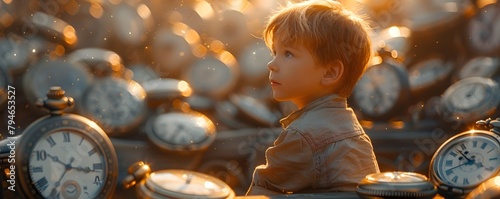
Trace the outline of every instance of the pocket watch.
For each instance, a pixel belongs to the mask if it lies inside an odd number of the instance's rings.
[[[438,0],[436,1],[405,1],[401,4],[404,19],[403,24],[414,32],[432,34],[436,32],[441,32],[455,26],[463,20],[464,16],[472,11],[473,5],[470,0]]]
[[[396,172],[386,172],[370,174],[365,177],[358,185],[356,192],[361,198],[371,199],[374,198],[418,198],[425,199],[423,198],[432,199],[437,193],[437,189],[424,175],[412,172],[394,171]]]
[[[237,10],[227,9],[221,9],[215,12],[218,14],[212,24],[210,24],[210,35],[224,43],[225,46],[232,52],[239,52],[247,43],[252,37],[251,37],[249,29],[248,29],[246,16],[241,12]]]
[[[263,40],[256,40],[258,41],[252,42],[243,49],[238,58],[240,63],[242,79],[247,84],[258,86],[265,84],[267,85],[267,81],[269,73],[267,65],[272,59],[271,52],[265,44]]]
[[[500,89],[498,83],[488,78],[478,77],[471,77],[459,81],[455,83],[446,90],[441,97],[440,110],[442,119],[446,122],[458,122],[458,124],[469,124],[482,118],[490,117],[497,112],[500,104]]]
[[[489,119],[484,121],[482,120],[475,123],[479,127],[486,127],[493,128],[489,131],[483,130],[471,130],[460,133],[450,138],[441,145],[434,154],[430,162],[429,175],[431,180],[438,188],[439,194],[447,198],[458,197],[462,197],[466,195],[475,188],[482,183],[498,174],[500,170],[500,124],[500,120],[493,120]]]
[[[419,62],[414,65],[409,67],[408,71],[409,79],[410,90],[412,98],[425,99],[430,97],[441,93],[449,84],[450,79],[454,68],[454,64],[439,57],[430,57]]]
[[[116,53],[112,51],[100,48],[83,48],[77,50],[73,52],[68,55],[68,61],[72,63],[80,62],[81,63],[88,67],[88,71],[90,71],[94,76],[99,77],[105,77],[111,75],[123,75],[125,69],[122,63],[121,57]]]
[[[390,59],[387,59],[380,63],[369,67],[357,83],[351,96],[351,100],[355,109],[359,109],[364,117],[375,120],[385,120],[393,117],[403,111],[409,97],[408,75],[404,67],[397,62]]]
[[[86,90],[78,109],[81,113],[101,126],[108,135],[113,136],[123,136],[134,132],[134,131],[144,120],[147,114],[146,93],[141,85],[134,81],[127,79],[114,76],[109,76],[100,79],[96,79],[90,87]]]
[[[48,58],[39,60],[36,64],[28,68],[27,72],[23,76],[22,82],[23,84],[23,89],[28,100],[33,105],[38,99],[42,98],[46,95],[45,91],[49,89],[53,86],[60,86],[62,89],[67,90],[66,95],[75,99],[76,100],[81,102],[85,90],[92,84],[93,78],[83,64],[79,63],[71,63],[62,58],[53,60]]]
[[[182,112],[184,111],[172,111],[153,116],[146,125],[146,130],[148,138],[154,145],[167,152],[174,152],[188,154],[205,150],[215,140],[216,128],[212,121],[207,117],[200,113],[192,111]]]
[[[498,3],[490,3],[479,9],[477,13],[469,22],[467,29],[468,37],[466,38],[471,49],[473,54],[480,55],[499,55],[498,51],[500,50],[500,9]]]
[[[142,3],[134,3],[138,1],[109,1],[105,1],[104,5],[107,9],[107,13],[111,17],[107,17],[109,25],[111,27],[111,37],[110,37],[117,46],[121,46],[126,45],[132,47],[136,47],[142,45],[146,41],[149,31],[153,29],[154,23],[151,11],[148,6]],[[119,47],[114,50],[128,50],[126,49],[119,49]]]
[[[51,87],[45,99],[36,104],[50,110],[50,115],[39,119],[28,126],[21,135],[16,145],[16,154],[15,165],[17,178],[23,191],[27,198],[111,198],[115,188],[118,174],[118,163],[115,151],[109,139],[102,129],[95,123],[84,117],[72,114],[64,114],[62,110],[74,104],[73,98],[64,96],[64,91],[59,87]]]
[[[239,66],[235,57],[227,51],[223,51],[214,56],[210,55],[196,61],[184,71],[182,79],[186,80],[191,86],[194,92],[194,93],[211,97],[217,99],[221,99],[227,96],[236,86],[240,73]]]
[[[493,78],[500,70],[500,61],[498,57],[487,57],[479,56],[481,57],[477,57],[473,58],[466,62],[464,66],[460,69],[456,75],[458,80],[464,79],[470,77],[478,77]]]
[[[182,70],[184,68],[195,58],[193,52],[194,48],[200,41],[200,37],[197,32],[186,25],[181,23],[174,23],[171,28],[163,28],[157,31],[152,42],[152,51],[153,57],[157,65],[156,71],[163,77],[176,78]]]
[[[34,58],[33,53],[30,53],[28,42],[23,39],[18,38],[14,37],[6,37],[0,40],[0,67],[8,69],[12,74],[19,74],[24,72],[28,66],[30,61]]]
[[[55,42],[56,43],[64,45],[66,47],[73,48],[78,43],[78,39],[74,27],[69,24],[63,20],[51,15],[38,11],[31,15],[30,23],[32,23],[36,28],[36,34],[41,34],[47,39]]]
[[[193,92],[191,87],[186,81],[182,80],[175,79],[169,78],[159,78],[150,80],[143,83],[143,87],[146,93],[149,106],[155,108],[165,105],[169,106],[174,100],[179,99],[184,99],[191,96],[192,92]]]
[[[279,120],[278,116],[274,113],[263,103],[252,97],[239,94],[233,94],[229,96],[229,100],[238,108],[242,115],[246,120],[251,122],[258,126],[268,127],[272,127],[279,126]]]
[[[137,162],[129,167],[128,171],[130,175],[128,176],[122,181],[125,188],[131,187],[135,185],[138,198],[150,198],[154,199],[169,198],[197,199],[201,198],[214,199],[231,199],[235,197],[235,194],[231,187],[221,180],[210,175],[190,170],[170,169],[163,170],[152,172],[150,167],[142,162]]]
[[[214,117],[217,122],[218,125],[226,128],[231,129],[240,129],[251,128],[251,125],[247,123],[243,120],[241,118],[241,112],[235,104],[228,100],[223,100],[225,101],[220,101],[216,102],[215,106]]]
[[[133,73],[132,80],[133,80],[142,85],[144,83],[151,80],[157,79],[160,77],[159,76],[149,65],[143,64],[134,64],[126,67]]]

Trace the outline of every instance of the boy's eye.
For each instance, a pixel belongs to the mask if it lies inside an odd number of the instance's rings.
[[[287,51],[285,51],[285,57],[292,57],[293,56],[291,52]]]

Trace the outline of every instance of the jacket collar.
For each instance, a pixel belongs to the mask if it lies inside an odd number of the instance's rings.
[[[280,122],[283,128],[287,128],[290,124],[298,118],[305,112],[315,109],[322,108],[347,108],[347,99],[341,97],[336,94],[330,94],[317,99],[314,101],[310,103],[301,109],[295,111],[286,117],[280,120]]]

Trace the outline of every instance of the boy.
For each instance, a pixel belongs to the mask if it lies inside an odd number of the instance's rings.
[[[299,109],[280,121],[284,129],[271,147],[266,150],[266,165],[256,166],[247,195],[263,195],[344,191],[355,191],[357,184],[368,174],[379,172],[378,166],[371,142],[360,125],[352,110],[346,106],[346,99],[365,69],[371,55],[368,27],[365,22],[352,13],[346,10],[337,2],[327,0],[311,1],[313,0],[289,5],[271,17],[264,32],[264,40],[275,56],[268,64],[269,76],[274,98],[279,101],[292,101]]]

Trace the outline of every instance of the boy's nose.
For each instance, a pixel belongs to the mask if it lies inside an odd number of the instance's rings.
[[[277,68],[274,57],[267,65],[269,70],[275,72],[276,72],[278,68]]]

